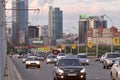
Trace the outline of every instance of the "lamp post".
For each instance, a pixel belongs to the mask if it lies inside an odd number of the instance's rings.
[[[101,15],[102,20],[104,17],[104,16],[108,18],[111,22],[112,27],[113,26],[113,22],[111,18],[111,17],[108,16],[104,14],[105,15]],[[113,36],[111,32],[111,52],[113,52]]]
[[[78,29],[74,27],[72,27],[76,30],[78,30],[78,54],[79,52],[79,29]]]
[[[72,55],[72,49],[71,44],[72,46],[72,39],[71,37],[70,46],[70,52]],[[66,32],[67,30],[70,34],[70,38],[72,33],[69,31],[69,30],[66,29]]]

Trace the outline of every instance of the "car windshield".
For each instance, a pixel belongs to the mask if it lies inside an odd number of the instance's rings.
[[[59,56],[65,56],[65,54],[59,54]]]
[[[48,56],[48,58],[56,58],[56,56]]]
[[[120,54],[116,54],[112,53],[114,54],[109,54],[108,53],[107,58],[115,58],[120,57]]]
[[[61,59],[60,61],[59,59],[58,66],[80,66],[81,65],[78,59]]]
[[[79,55],[76,57],[81,58],[87,58],[87,55]]]
[[[34,61],[38,60],[38,58],[27,58],[28,61]]]

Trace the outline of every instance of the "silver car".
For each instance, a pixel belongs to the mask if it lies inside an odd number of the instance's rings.
[[[89,60],[86,53],[80,53],[76,55],[78,56],[77,57],[83,65],[89,65]]]
[[[46,64],[51,63],[56,63],[57,59],[55,55],[53,54],[49,54],[46,58]]]
[[[64,55],[66,54],[61,53],[57,55],[57,59],[59,60],[59,59],[67,57]]]

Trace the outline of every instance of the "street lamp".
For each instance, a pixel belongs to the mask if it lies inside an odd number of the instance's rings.
[[[105,15],[101,15],[102,20],[104,17],[104,16],[108,18],[111,22],[112,27],[113,26],[113,22],[111,18],[111,17],[108,16],[104,14]],[[111,52],[113,52],[113,36],[111,32],[111,42],[112,40],[111,45]]]
[[[72,39],[71,37],[70,45],[70,52],[72,55],[72,46],[71,48],[72,43]],[[71,34],[72,34],[67,28],[66,31],[68,31],[70,34],[70,38],[71,36]]]
[[[79,29],[78,29],[74,27],[72,27],[76,30],[78,30],[78,54],[79,52]]]

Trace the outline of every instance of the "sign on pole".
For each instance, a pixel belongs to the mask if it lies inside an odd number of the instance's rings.
[[[62,44],[61,49],[64,50],[65,48],[64,44],[63,46]]]
[[[88,41],[88,47],[91,48],[92,48],[92,41]]]
[[[76,44],[72,44],[72,49],[75,49],[76,48]]]
[[[57,50],[57,48],[58,47],[54,46],[54,50]]]
[[[113,43],[115,46],[119,45],[119,37],[114,37],[113,42]]]

